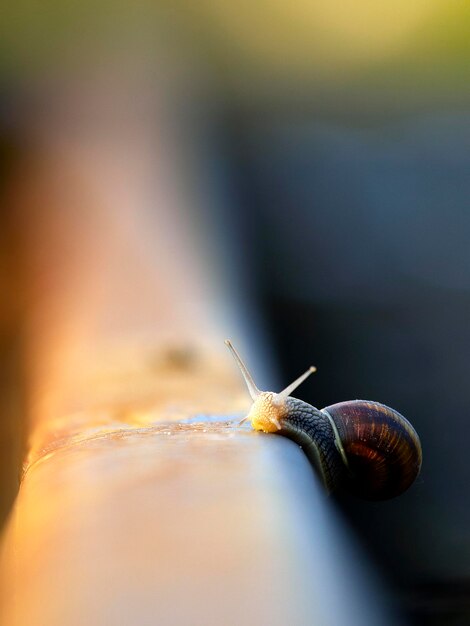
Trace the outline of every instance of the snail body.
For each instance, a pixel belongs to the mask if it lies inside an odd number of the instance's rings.
[[[372,500],[388,499],[401,494],[412,484],[419,473],[422,460],[421,444],[418,435],[408,420],[395,410],[377,402],[364,400],[355,400],[342,402],[320,409],[290,395],[316,368],[311,368],[280,393],[260,391],[256,386],[247,368],[230,342],[226,342],[243,375],[253,401],[250,411],[242,421],[250,420],[254,429],[286,436],[300,445],[320,475],[327,490],[332,491],[342,487],[362,498]]]

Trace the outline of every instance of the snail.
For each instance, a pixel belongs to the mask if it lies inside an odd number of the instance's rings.
[[[370,500],[384,500],[400,495],[413,483],[420,471],[422,456],[420,440],[415,430],[405,417],[392,408],[374,401],[356,400],[341,402],[322,409],[318,409],[289,395],[317,369],[312,367],[279,393],[258,390],[246,366],[230,341],[225,341],[241,371],[253,402],[249,413],[239,424],[249,420],[255,430],[286,436],[300,445],[320,475],[326,488],[330,492],[342,487],[359,497]]]

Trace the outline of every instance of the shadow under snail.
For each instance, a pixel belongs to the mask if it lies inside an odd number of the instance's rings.
[[[337,403],[320,410],[290,395],[316,368],[312,367],[281,392],[260,391],[255,384],[251,375],[231,342],[227,339],[226,343],[242,373],[253,402],[250,412],[240,423],[249,420],[255,430],[286,436],[300,445],[322,478],[325,486],[330,492],[342,487],[360,497],[370,500],[388,499],[400,495],[413,483],[420,471],[422,456],[420,440],[415,430],[405,417],[392,408],[374,401],[354,400]]]

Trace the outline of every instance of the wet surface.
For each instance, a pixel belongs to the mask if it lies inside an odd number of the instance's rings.
[[[0,573],[5,578],[5,626],[80,626],[169,624],[244,625],[301,626],[312,623],[354,626],[382,623],[377,592],[328,498],[299,447],[282,437],[255,432],[232,416],[191,417],[184,423],[163,423],[144,428],[123,428],[92,434],[79,440],[55,441],[55,447],[38,458],[24,476],[16,506],[5,537]],[[20,589],[22,601],[16,606],[12,600]]]
[[[45,461],[53,455],[72,447],[86,447],[96,442],[109,440],[114,441],[144,437],[157,437],[186,436],[186,438],[203,434],[207,436],[214,436],[231,433],[235,431],[248,432],[252,429],[247,425],[239,425],[241,414],[225,416],[200,415],[189,418],[180,422],[164,422],[145,427],[139,427],[135,426],[115,428],[105,428],[99,427],[80,433],[57,438],[47,445],[31,452],[23,470],[23,476],[37,463]]]

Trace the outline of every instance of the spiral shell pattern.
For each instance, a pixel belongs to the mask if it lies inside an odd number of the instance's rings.
[[[414,428],[399,412],[387,406],[373,401],[361,400],[355,400],[337,403],[321,410],[334,421],[347,460],[349,489],[356,495],[365,499],[376,500],[392,498],[404,492],[418,476],[422,461],[422,452],[419,438]]]

